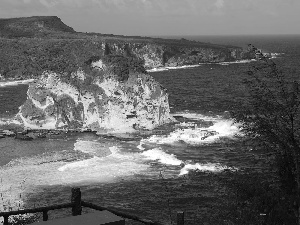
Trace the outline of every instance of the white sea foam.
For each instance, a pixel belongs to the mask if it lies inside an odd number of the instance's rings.
[[[201,66],[200,64],[198,65],[186,65],[182,66],[170,67],[160,67],[147,70],[147,72],[156,72],[169,70],[180,69],[192,68]]]
[[[148,143],[165,144],[172,145],[181,142],[183,142],[189,145],[199,145],[211,143],[215,142],[219,140],[223,137],[229,138],[233,138],[237,135],[241,135],[239,129],[238,124],[234,124],[233,120],[219,120],[214,122],[212,126],[205,128],[192,127],[188,128],[178,128],[174,131],[167,135],[154,135],[148,138],[141,141],[141,148],[143,143]]]
[[[229,167],[225,165],[223,165],[219,163],[194,163],[196,164],[184,162],[183,160],[179,160],[176,156],[176,155],[164,152],[161,148],[153,148],[155,149],[148,150],[141,153],[141,154],[146,160],[150,160],[157,161],[162,164],[176,166],[183,166],[179,172],[179,176],[181,176],[187,174],[191,171],[194,170],[203,171],[216,172],[220,172],[226,170],[239,170],[235,167]]]
[[[271,59],[277,58],[285,54],[283,53],[271,53]]]
[[[138,149],[142,151],[146,149],[142,146],[143,144],[141,141],[140,143],[137,147]]]
[[[182,66],[170,67],[166,67],[166,68],[171,70],[174,69],[180,69],[191,68],[198,67],[201,65],[197,64],[199,65],[186,65]]]
[[[16,210],[23,207],[23,202],[26,197],[27,193],[35,193],[39,191],[38,186],[67,185],[77,185],[95,183],[101,183],[114,182],[122,178],[129,179],[136,174],[144,174],[150,166],[142,160],[139,153],[133,154],[124,154],[119,151],[117,147],[109,147],[112,154],[106,157],[99,157],[95,156],[89,159],[78,158],[77,161],[66,162],[72,160],[76,160],[74,153],[70,152],[64,153],[62,151],[39,155],[31,157],[19,158],[0,168],[0,192],[2,196],[0,207],[0,211]],[[95,149],[91,151],[87,150],[89,146],[95,146],[93,141],[93,144],[87,144],[85,152],[93,153]],[[81,144],[76,144],[76,149],[82,149],[84,142],[80,142]],[[20,193],[22,197],[20,199]]]
[[[201,163],[198,163],[194,164],[188,164],[183,167],[180,172],[179,176],[181,176],[189,173],[189,171],[194,170],[203,171],[216,172],[220,172],[226,170],[234,170],[232,171],[238,170],[238,169],[234,167],[230,167],[222,165],[218,163],[207,163],[203,164]]]
[[[160,67],[158,68],[148,69],[147,72],[157,72],[169,70],[165,67]]]
[[[108,182],[113,180],[119,177],[124,177],[132,175],[140,172],[146,170],[149,166],[140,162],[140,156],[136,153],[122,153],[117,146],[104,146],[100,143],[95,141],[84,141],[78,140],[74,145],[74,150],[75,150],[94,155],[94,158],[74,162],[68,163],[58,168],[58,171],[63,172],[62,175],[67,178],[81,174],[72,181],[80,182],[84,181],[97,182]],[[98,157],[97,155],[102,155],[102,157]]]
[[[230,62],[222,62],[216,64],[223,65],[238,64],[250,63],[258,60],[254,59],[250,59],[248,60],[238,60]]]
[[[26,79],[28,80],[24,80],[10,81],[6,81],[0,82],[0,87],[11,86],[16,86],[22,84],[28,84],[33,82],[35,80],[33,79]]]
[[[58,172],[59,171],[63,172],[69,170],[78,170],[87,169],[87,167],[94,166],[99,162],[99,157],[94,156],[93,158],[84,160],[71,163],[69,163],[65,165],[58,168]]]
[[[2,178],[2,182],[0,186],[0,193],[11,193],[16,196],[25,191],[28,192],[33,192],[37,186],[42,185],[65,185],[99,183],[113,182],[121,178],[129,178],[136,174],[142,174],[150,167],[145,161],[141,160],[142,156],[138,153],[122,153],[119,148],[115,146],[105,146],[99,142],[97,146],[96,141],[84,141],[80,140],[74,144],[74,152],[70,151],[60,151],[28,157],[19,158],[12,161],[8,164],[0,168],[0,178]],[[102,154],[105,150],[111,153],[110,155],[99,157],[97,155]],[[75,152],[79,151],[90,154],[91,158],[87,159],[85,155]],[[16,186],[23,180],[27,182],[20,188]],[[13,199],[11,196],[7,199]]]
[[[148,150],[141,153],[141,155],[145,157],[148,160],[159,160],[157,161],[163,164],[170,165],[180,165],[184,162],[180,160],[176,158],[177,157],[173,154],[170,154],[166,153],[160,148],[153,148],[155,149]]]

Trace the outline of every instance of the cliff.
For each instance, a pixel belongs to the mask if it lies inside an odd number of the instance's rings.
[[[66,25],[57,17],[31,17],[25,18],[0,19],[0,50],[2,54],[0,56],[0,76],[3,79],[18,79],[37,78],[46,70],[50,70],[57,73],[62,73],[66,72],[71,73],[76,71],[83,66],[87,60],[94,56],[113,55],[122,55],[126,57],[133,57],[144,61],[144,66],[148,69],[164,66],[175,66],[190,65],[208,62],[220,62],[251,58],[256,57],[247,51],[239,47],[218,45],[185,40],[166,39],[143,37],[135,37],[116,35],[110,35],[94,33],[84,33],[76,32],[70,27]]]
[[[106,132],[129,132],[142,129],[152,129],[160,125],[173,121],[169,113],[168,95],[165,89],[149,75],[146,75],[141,61],[137,61],[130,57],[112,56],[108,56],[89,60],[83,70],[79,70],[70,74],[59,74],[49,71],[45,71],[39,80],[30,84],[27,94],[27,100],[20,108],[17,118],[21,122],[27,127],[35,129],[72,129],[79,130],[90,129],[99,133]],[[118,62],[119,67],[115,66]]]
[[[53,33],[63,32],[67,32],[71,33],[75,32],[72,28],[66,25],[56,16],[36,16],[32,17],[13,18],[5,19],[0,19],[0,37],[13,38],[25,37],[29,38],[38,37],[43,37]]]

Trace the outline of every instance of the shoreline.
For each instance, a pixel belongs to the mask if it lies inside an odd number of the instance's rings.
[[[199,67],[203,65],[226,65],[244,63],[249,63],[258,61],[260,59],[243,59],[239,60],[232,61],[216,62],[208,62],[195,64],[189,65],[175,66],[157,67],[149,69],[145,69],[148,73],[165,71],[172,70],[183,69]],[[31,83],[35,81],[35,79],[16,80],[10,79],[12,80],[1,80],[0,78],[0,87],[11,86],[16,86],[20,84],[27,84]],[[285,54],[286,53],[268,53],[270,59],[274,59],[279,57]]]
[[[10,80],[6,81],[0,80],[0,87],[11,86],[16,86],[22,84],[27,84],[31,83],[35,81],[35,79],[27,79],[23,80]]]
[[[188,65],[169,67],[171,66],[163,67],[158,67],[150,69],[145,70],[150,73],[154,72],[169,71],[167,70],[183,69],[199,67],[203,65],[218,65],[227,66],[233,64],[239,64],[255,62],[259,60],[260,59],[242,59],[240,60],[231,61],[217,62],[211,62],[201,63],[192,65]],[[268,58],[271,59],[279,58],[281,56],[285,54],[286,53],[268,53]]]
[[[199,67],[203,65],[226,65],[242,63],[249,63],[257,61],[256,59],[249,59],[245,60],[240,60],[224,62],[212,62],[202,63],[191,65],[178,66],[170,67],[158,67],[150,69],[145,70],[150,73],[154,72],[158,72],[172,70],[181,69],[185,69]]]

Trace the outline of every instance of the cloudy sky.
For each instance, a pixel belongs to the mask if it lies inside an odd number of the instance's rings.
[[[39,15],[55,15],[61,18],[63,22],[72,27],[77,31],[106,33],[130,35],[212,35],[245,34],[300,34],[300,0],[0,0],[0,18],[21,17]]]

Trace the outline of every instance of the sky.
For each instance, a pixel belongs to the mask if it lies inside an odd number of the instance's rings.
[[[93,32],[109,34],[136,35],[146,36],[173,35],[222,35],[277,34],[300,34],[300,0],[0,0],[0,18],[5,18],[35,16],[58,16],[66,24],[81,32]]]

